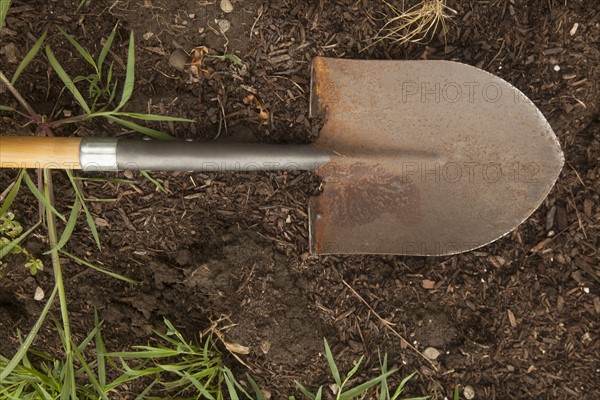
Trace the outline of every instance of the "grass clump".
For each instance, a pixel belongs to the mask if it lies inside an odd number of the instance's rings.
[[[101,323],[96,315],[94,328],[80,344],[74,344],[59,322],[54,320],[63,348],[71,347],[71,352],[61,359],[40,351],[30,350],[21,355],[18,363],[0,356],[0,397],[10,399],[74,399],[91,400],[115,398],[130,398],[133,389],[136,393],[131,398],[141,399],[160,398],[188,398],[225,399],[227,374],[232,373],[222,365],[222,359],[211,338],[207,338],[202,347],[187,343],[169,321],[165,320],[167,334],[158,334],[158,343],[154,346],[137,346],[134,352],[108,353],[101,334]]]
[[[42,136],[54,136],[55,129],[68,124],[79,123],[96,118],[104,118],[122,125],[127,128],[153,138],[165,140],[174,140],[172,136],[160,131],[138,124],[132,120],[170,122],[192,122],[183,118],[121,111],[131,98],[135,84],[135,45],[133,31],[130,35],[125,80],[121,86],[118,81],[113,75],[113,62],[107,67],[105,63],[115,36],[116,28],[112,32],[104,44],[98,58],[94,59],[91,54],[70,35],[59,28],[60,32],[71,44],[85,63],[92,67],[89,75],[72,77],[58,60],[50,46],[45,46],[45,53],[50,65],[63,84],[61,93],[68,91],[79,106],[83,112],[78,115],[60,119],[56,119],[56,115],[44,116],[37,113],[28,103],[15,87],[15,84],[22,73],[41,50],[48,33],[44,32],[20,63],[11,80],[0,70],[0,83],[4,84],[22,107],[25,113],[8,106],[0,105],[0,111],[11,111],[27,118],[29,122],[36,125],[36,134]],[[86,85],[87,99],[82,94],[77,85]],[[116,98],[120,87],[120,94],[118,104]]]
[[[364,357],[360,358],[352,369],[344,376],[341,375],[335,361],[327,340],[324,339],[325,356],[334,382],[330,387],[334,394],[336,400],[347,400],[361,398],[377,398],[380,400],[398,400],[404,391],[406,383],[413,378],[416,373],[410,375],[403,379],[396,389],[391,393],[388,382],[388,378],[397,373],[397,369],[388,370],[388,360],[386,354],[380,364],[381,374],[373,379],[358,384],[350,385],[359,369],[362,363]],[[323,400],[323,387],[319,388],[315,394],[311,393],[308,389],[298,382],[296,384],[306,400]],[[426,400],[430,397],[416,397],[408,400]],[[378,395],[367,396],[367,394],[374,392]],[[290,400],[296,400],[292,396]]]
[[[134,346],[133,351],[107,352],[101,332],[102,323],[95,314],[95,327],[80,344],[73,343],[59,322],[54,320],[63,348],[68,346],[73,350],[64,359],[36,350],[29,350],[10,359],[0,356],[0,397],[10,399],[75,399],[90,400],[120,398],[143,399],[163,399],[168,398],[221,400],[228,399],[267,400],[265,393],[250,375],[246,374],[247,385],[243,385],[229,368],[224,365],[224,357],[217,347],[212,335],[204,336],[200,345],[187,342],[169,320],[165,319],[166,333],[156,332],[151,345]],[[361,383],[353,379],[361,364],[361,359],[343,379],[336,365],[326,340],[325,341],[326,357],[334,382],[331,386],[336,400],[375,398],[382,400],[399,400],[407,383],[415,374],[405,377],[394,392],[390,390],[388,379],[398,371],[387,369],[387,355],[381,362],[381,374],[377,377]],[[300,399],[318,400],[325,399],[322,387],[314,394],[297,382],[301,395]],[[48,313],[48,306],[56,294],[55,290],[43,312]],[[427,400],[427,396],[404,400]],[[37,323],[34,329],[40,329]]]

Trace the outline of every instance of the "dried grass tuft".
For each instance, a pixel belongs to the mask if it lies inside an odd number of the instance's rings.
[[[370,46],[374,45],[382,41],[391,41],[398,44],[417,43],[429,43],[434,37],[434,36],[441,26],[441,32],[445,35],[447,31],[446,21],[458,12],[446,5],[446,0],[423,0],[406,10],[403,1],[400,9],[391,4],[387,0],[382,1],[387,5],[394,15],[391,19],[388,19],[384,25],[379,31]]]

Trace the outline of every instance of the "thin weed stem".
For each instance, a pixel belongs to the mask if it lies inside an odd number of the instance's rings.
[[[26,109],[30,116],[33,121],[38,124],[42,122],[41,118],[29,104],[21,95],[4,74],[0,70],[0,82],[2,82],[22,106]]]

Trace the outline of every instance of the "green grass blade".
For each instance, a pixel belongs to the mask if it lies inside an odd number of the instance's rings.
[[[26,55],[21,62],[11,80],[11,83],[14,85],[21,74],[30,63],[38,54],[45,39],[47,35],[47,30],[43,32],[43,33]]]
[[[16,181],[6,197],[5,200],[0,208],[0,216],[2,216],[9,210],[17,195],[21,185],[23,177],[26,173],[26,169],[22,169]]]
[[[342,383],[341,387],[340,385],[340,391],[344,387],[351,378],[355,375],[359,368],[362,363],[364,356],[362,356],[355,365],[352,369],[347,375]]]
[[[63,367],[65,369],[64,372],[62,388],[60,399],[63,400],[68,400],[77,399],[75,379],[75,374],[73,360],[73,353],[69,352],[66,357],[66,361]]]
[[[78,257],[63,250],[61,250],[60,253],[70,258],[76,262],[80,264],[93,269],[104,274],[131,284],[140,284],[141,282],[120,275],[110,271],[104,269],[88,262]]]
[[[398,370],[392,370],[373,379],[359,385],[342,393],[339,397],[340,400],[349,400],[360,395],[372,387],[378,384],[397,371]]]
[[[315,400],[315,395],[311,394],[303,385],[296,381],[295,383],[296,383],[297,388],[301,391],[304,396],[310,400]],[[318,390],[321,391],[321,388]]]
[[[95,336],[94,341],[95,341],[96,357],[97,364],[98,378],[99,382],[102,387],[106,387],[106,362],[105,357],[106,349],[101,333],[101,327],[102,323],[99,319],[98,314],[96,309],[94,313]]]
[[[244,66],[244,62],[236,55],[232,53],[226,53],[228,54],[220,55],[209,55],[206,57],[217,59],[225,60],[233,63],[236,65],[240,66]]]
[[[56,284],[53,290],[37,321],[23,343],[22,343],[17,352],[6,366],[0,372],[0,382],[5,380],[13,371],[25,356],[43,324],[46,317],[58,292],[58,287]]]
[[[315,395],[315,400],[321,400],[322,398],[322,393],[323,387],[320,387],[317,392],[316,397]]]
[[[0,29],[4,28],[4,23],[9,9],[11,4],[11,0],[0,0]]]
[[[107,117],[105,118],[114,117],[127,117],[140,120],[151,121],[165,122],[169,121],[176,122],[194,122],[194,120],[184,118],[167,116],[149,114],[135,113],[126,112],[104,111],[97,111],[99,112],[94,112],[86,116],[88,118]],[[72,122],[80,122],[80,119],[77,120]]]
[[[246,377],[255,393],[255,399],[258,400],[266,400],[266,399],[262,391],[257,384],[253,379],[248,373],[246,373]]]
[[[180,355],[180,351],[169,349],[164,349],[150,348],[150,350],[145,350],[125,352],[113,352],[105,354],[110,357],[113,357],[129,359],[151,359],[172,357]],[[143,349],[149,347],[143,346],[134,346],[134,348],[138,348]]]
[[[133,122],[122,119],[110,115],[106,117],[128,128],[143,134],[150,137],[161,140],[176,140],[176,138],[170,135],[160,131],[155,130],[150,128],[144,127]]]
[[[132,95],[135,83],[135,53],[134,34],[133,30],[130,34],[129,47],[128,51],[127,66],[125,82],[123,88],[122,97],[120,102],[115,111],[119,110],[128,102]]]
[[[235,377],[230,369],[224,366],[220,369],[223,371],[225,377],[228,377],[230,381],[234,387],[235,393],[237,396],[237,390],[238,390],[248,399],[254,399],[250,395],[245,389],[235,378]],[[255,399],[253,400],[257,400],[259,399]]]
[[[95,328],[91,330],[86,337],[80,344],[75,347],[77,347],[79,351],[83,353],[88,346],[95,337],[97,332],[98,327],[93,327]]]
[[[76,195],[79,199],[85,214],[87,223],[92,233],[92,235],[99,249],[102,250],[99,236],[96,225],[94,219],[89,210],[85,202],[85,200],[77,184],[74,179],[72,171],[66,169],[65,171],[71,183]]]
[[[382,381],[380,389],[380,399],[378,400],[387,400],[390,398],[389,391],[389,386],[387,380],[387,379]],[[380,353],[379,355],[380,364],[381,368],[381,372],[384,374],[388,372],[388,357],[386,353],[384,356],[384,358],[382,362]]]
[[[224,372],[223,377],[227,386],[230,399],[235,400],[239,400],[239,397],[236,390],[234,383],[234,378],[230,371],[226,368],[225,367],[223,368]]]
[[[331,372],[336,384],[341,388],[342,387],[342,383],[338,369],[334,359],[330,348],[326,339],[324,339],[324,345],[326,356],[327,361],[329,365]]]
[[[99,75],[101,75],[103,66],[107,55],[111,47],[116,34],[116,26],[112,31],[108,38],[107,38],[99,56],[97,64],[99,73]]]
[[[47,199],[38,189],[35,183],[31,179],[28,173],[25,173],[24,176],[26,185],[39,202],[41,202],[44,207],[48,209],[60,219],[66,223],[67,221],[63,215],[59,213],[54,207]]]
[[[113,112],[112,115],[120,117],[121,116],[137,119],[149,121],[163,121],[184,122],[194,122],[194,120],[184,118],[167,116],[159,115],[148,114],[125,112]]]
[[[87,223],[90,229],[95,242],[100,250],[102,250],[102,249],[99,236],[96,225],[94,219],[89,210],[81,194],[79,194],[81,204],[85,214]]]
[[[81,205],[80,201],[78,197],[76,197],[68,220],[59,241],[56,246],[52,249],[44,253],[46,256],[54,251],[58,251],[64,247],[70,238],[76,226],[78,217],[81,210]]]
[[[210,400],[214,400],[214,398],[198,380],[192,376],[187,372],[187,371],[183,373],[184,377],[191,382],[193,386],[197,389],[203,397]]]
[[[87,379],[91,382],[97,394],[100,398],[104,400],[108,400],[103,385],[101,385],[99,381],[95,376],[89,365],[83,356],[80,349],[76,346],[73,346],[75,357],[79,363],[82,367],[86,374]]]
[[[5,256],[10,253],[11,250],[17,246],[30,234],[42,223],[38,221],[38,223],[14,240],[4,247],[3,246],[0,250],[0,260]]]
[[[109,94],[110,94],[107,104],[108,105],[112,104],[112,103],[116,96],[118,84],[118,80],[115,80],[113,87]],[[110,87],[110,81],[112,77],[113,64],[112,63],[109,69],[109,73],[107,79],[107,87]]]
[[[11,112],[15,111],[15,109],[11,107],[7,106],[0,105],[0,111],[4,111]]]
[[[42,399],[47,400],[55,400],[55,396],[51,395],[46,389],[38,384],[35,384],[35,388],[37,393],[41,396]]]
[[[118,178],[95,178],[79,176],[74,176],[74,180],[78,181],[99,182],[105,183],[130,184],[134,184],[137,182],[136,181]]]
[[[90,53],[75,40],[75,38],[63,30],[59,27],[57,27],[61,33],[75,48],[78,52],[94,69],[99,74],[98,67]]]
[[[399,385],[394,394],[391,398],[391,400],[395,400],[401,395],[404,390],[405,386],[416,374],[416,372],[415,372],[410,375],[404,378]],[[388,372],[386,371],[381,371],[384,372]]]
[[[138,395],[137,396],[135,399],[136,400],[144,400],[148,399],[147,395],[152,389],[156,384],[158,382],[155,380]]]
[[[50,63],[56,72],[59,76],[65,86],[73,95],[82,108],[87,114],[91,114],[91,110],[87,103],[75,85],[70,77],[65,71],[54,55],[50,47],[46,46],[45,50]]]
[[[70,326],[66,295],[63,279],[62,270],[58,252],[54,251],[51,255],[54,277],[58,291],[62,324],[66,340],[63,340],[64,349],[67,356],[66,367],[65,379],[62,385],[69,385],[73,384],[73,387],[68,387],[67,390],[63,388],[63,392],[74,393],[74,376],[67,376],[72,372],[73,366],[73,355],[71,351],[71,341]],[[49,245],[54,247],[59,239],[56,230],[56,221],[50,209],[46,208],[45,212]],[[54,189],[52,177],[52,170],[43,169],[44,196],[49,204],[54,201]]]
[[[151,176],[148,171],[141,170],[140,173],[148,180],[155,185],[157,189],[166,194],[167,192],[163,185]]]

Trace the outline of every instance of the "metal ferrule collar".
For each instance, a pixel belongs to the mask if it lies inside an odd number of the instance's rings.
[[[82,138],[80,146],[80,163],[83,171],[117,171],[117,145],[118,139],[114,138]]]

